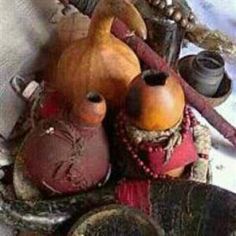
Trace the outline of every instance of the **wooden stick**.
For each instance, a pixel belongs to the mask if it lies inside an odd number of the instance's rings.
[[[206,118],[208,122],[236,147],[236,129],[219,114],[204,98],[189,85],[185,81],[183,78],[167,65],[168,64],[141,39],[134,35],[130,35],[130,33],[126,26],[121,22],[117,20],[113,25],[112,31],[114,35],[120,39],[128,44],[134,51],[141,60],[148,66],[153,69],[160,70],[164,71],[172,75],[179,80],[184,90],[186,98],[188,103],[199,111],[202,116]]]

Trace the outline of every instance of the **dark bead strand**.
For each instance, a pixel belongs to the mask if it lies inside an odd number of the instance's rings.
[[[184,17],[179,9],[176,9],[174,5],[168,5],[166,1],[167,0],[148,0],[149,4],[158,9],[164,11],[165,16],[173,20],[178,24],[184,29],[189,31],[190,30],[193,28],[196,23],[196,19],[195,15],[191,12],[190,12],[188,17]]]
[[[184,112],[184,116],[182,124],[181,134],[184,139],[187,133],[190,129],[191,124],[190,120],[189,111],[187,107],[185,107]]]
[[[187,108],[189,109],[189,113],[191,121],[191,123],[192,127],[193,127],[200,124],[200,123],[196,118],[192,110],[190,109],[192,108]]]

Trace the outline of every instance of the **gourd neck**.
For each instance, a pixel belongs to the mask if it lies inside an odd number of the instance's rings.
[[[109,40],[111,33],[111,29],[114,18],[114,16],[110,7],[108,7],[104,6],[104,1],[101,1],[101,3],[98,3],[99,5],[96,9],[92,17],[89,30],[88,33],[88,38],[93,42],[97,42],[95,43],[102,42],[107,42],[107,40]]]
[[[103,42],[109,40],[111,33],[111,28],[114,17],[110,16],[110,17],[99,16],[97,15],[92,18],[92,19],[90,28],[88,34],[89,39],[94,42]],[[94,25],[93,23],[94,21]]]
[[[130,1],[132,0],[100,0],[94,12],[92,17],[88,34],[88,37],[91,42],[103,42],[107,43],[111,38],[111,29],[114,17],[116,17],[125,23],[131,31],[135,32],[139,36],[144,39],[146,39],[147,33],[147,29],[145,23],[142,18],[140,14]]]
[[[80,104],[74,104],[73,109],[71,115],[72,119],[76,122],[73,123],[82,126],[80,125],[87,127],[93,127],[100,126],[105,116],[106,112],[106,104],[105,100],[103,96],[97,92],[92,91],[87,93],[85,97],[81,102]]]

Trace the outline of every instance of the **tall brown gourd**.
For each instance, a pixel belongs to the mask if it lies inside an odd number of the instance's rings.
[[[76,41],[67,49],[64,52],[59,60],[56,84],[57,89],[64,94],[67,99],[74,103],[79,103],[86,93],[90,89],[98,91],[103,94],[108,103],[112,107],[118,107],[123,103],[130,81],[140,73],[140,65],[138,59],[132,50],[122,42],[113,36],[110,32],[114,17],[117,17],[126,23],[129,27],[133,31],[143,38],[146,38],[146,28],[145,23],[136,9],[129,0],[100,0],[92,17],[88,35],[86,38]]]

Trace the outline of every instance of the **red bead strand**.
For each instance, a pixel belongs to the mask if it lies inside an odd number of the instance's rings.
[[[153,179],[176,179],[176,178],[166,175],[162,174],[158,174],[152,171],[145,163],[145,162],[140,159],[139,158],[138,151],[140,150],[145,151],[149,153],[156,152],[163,149],[160,144],[147,142],[141,142],[143,143],[137,145],[128,138],[125,128],[125,124],[127,123],[127,118],[124,113],[125,112],[121,111],[118,116],[117,121],[118,124],[117,128],[116,133],[119,138],[132,158],[140,169],[145,173],[145,175]],[[190,108],[189,107],[185,107],[184,114],[184,116],[182,124],[181,133],[182,137],[186,137],[185,136],[190,129],[199,124]],[[207,158],[207,155],[200,154],[200,156],[198,157]]]

